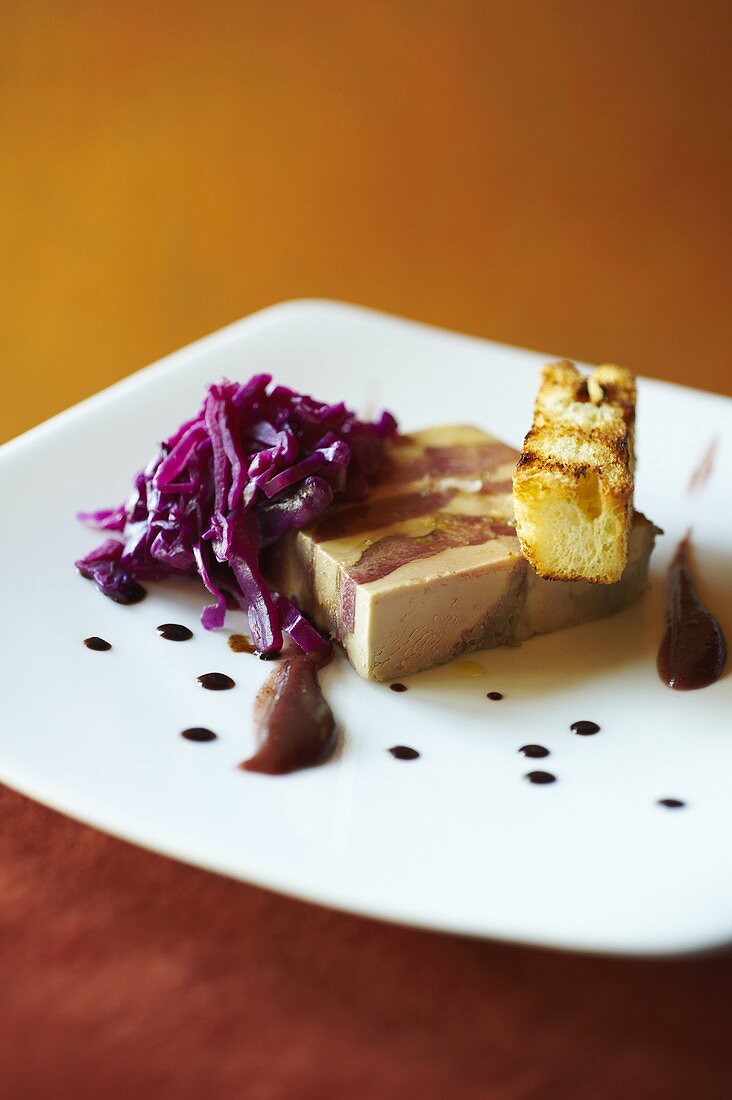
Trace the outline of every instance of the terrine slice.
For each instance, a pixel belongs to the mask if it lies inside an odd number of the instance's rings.
[[[366,500],[331,508],[314,524],[287,537],[271,565],[274,582],[342,645],[357,672],[365,678],[389,681],[446,661],[463,652],[519,641],[531,636],[611,614],[630,604],[642,592],[657,528],[638,513],[633,519],[628,566],[618,583],[601,587],[584,582],[540,579],[522,555],[513,517],[512,478],[519,452],[473,427],[450,426],[402,436],[389,445],[383,475]]]

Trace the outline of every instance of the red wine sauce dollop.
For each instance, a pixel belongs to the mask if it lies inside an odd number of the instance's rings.
[[[690,534],[686,535],[679,545],[669,570],[666,592],[666,617],[665,628],[657,659],[659,676],[669,687],[679,690],[690,690],[706,687],[718,680],[724,671],[727,657],[727,646],[720,624],[708,608],[699,600],[690,571]]]
[[[323,763],[332,756],[337,746],[337,734],[334,716],[322,693],[317,672],[331,657],[319,662],[302,654],[285,659],[275,667],[258,694],[255,704],[255,722],[258,740],[258,751],[240,766],[245,770],[273,775],[284,774]]]

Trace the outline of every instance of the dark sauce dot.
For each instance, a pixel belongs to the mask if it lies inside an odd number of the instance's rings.
[[[496,691],[492,691],[487,693],[487,698],[493,701],[501,701],[504,697],[502,693]]]
[[[527,773],[525,778],[533,784],[550,784],[556,782],[556,776],[551,773],[543,771],[534,771]]]
[[[587,720],[580,720],[571,724],[570,729],[575,733],[582,736],[587,736],[597,734],[600,730],[600,726],[595,722]]]
[[[389,685],[390,689],[391,690],[398,693],[405,692],[408,690],[407,686],[400,682],[394,682]]]
[[[684,801],[674,798],[662,798],[664,799],[659,799],[657,804],[664,807],[673,809],[685,807],[686,803]]]
[[[147,597],[147,590],[137,582],[131,579],[128,579],[118,586],[116,590],[110,594],[110,598],[115,602],[125,605],[133,605],[141,602]]]
[[[187,740],[199,743],[208,742],[217,739],[217,735],[212,731],[204,727],[194,727],[185,729],[181,732],[181,736]]]
[[[542,758],[546,757],[550,754],[548,749],[543,746],[536,744],[528,744],[521,747],[518,751],[526,757],[531,758]]]
[[[413,760],[419,758],[420,754],[417,750],[407,746],[398,745],[391,747],[388,751],[393,757],[399,760]]]
[[[228,647],[234,652],[239,653],[243,652],[253,654],[257,651],[251,641],[244,634],[232,634],[228,639]]]
[[[225,674],[213,672],[212,673],[202,674],[197,678],[200,685],[207,690],[217,691],[228,690],[234,688],[235,682],[232,678]]]
[[[259,659],[265,661],[271,661],[278,660],[281,656],[281,650],[277,649],[265,652],[258,653]],[[257,652],[254,649],[253,652]]]
[[[169,623],[159,625],[156,629],[160,637],[164,639],[178,642],[190,640],[193,636],[193,632],[185,626],[179,624]]]
[[[85,639],[83,644],[89,649],[95,651],[107,651],[112,648],[111,643],[97,636],[92,636]]]

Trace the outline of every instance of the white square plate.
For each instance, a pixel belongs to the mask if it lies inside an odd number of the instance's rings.
[[[363,412],[389,407],[405,429],[445,422],[472,422],[518,445],[529,423],[542,355],[448,333],[340,304],[295,301],[260,313],[172,355],[0,449],[2,629],[0,633],[0,776],[7,784],[86,822],[152,849],[244,880],[351,911],[426,927],[546,945],[624,953],[673,953],[715,946],[732,939],[732,876],[725,846],[732,831],[732,675],[703,692],[673,693],[656,677],[655,655],[661,631],[663,574],[676,542],[693,521],[700,589],[729,631],[732,594],[730,455],[732,401],[648,380],[640,384],[636,505],[666,530],[653,557],[650,589],[638,605],[612,619],[478,655],[485,676],[464,680],[449,668],[412,678],[406,695],[360,680],[342,657],[324,672],[324,687],[344,733],[343,752],[327,766],[276,779],[236,768],[253,750],[252,698],[270,668],[248,655],[231,653],[225,639],[244,619],[232,614],[225,631],[209,635],[197,626],[204,595],[197,585],[158,584],[141,605],[120,608],[75,574],[72,562],[100,540],[74,522],[75,510],[117,504],[157,442],[197,407],[205,384],[223,375],[240,380],[259,370],[326,400],[343,399]],[[532,765],[517,750],[527,741],[546,744],[558,783],[540,788],[522,778]],[[687,495],[689,475],[714,435],[722,440],[714,473],[702,495]],[[196,675],[214,670],[231,674],[238,689],[220,694],[200,690]],[[189,643],[172,644],[156,636],[157,623],[184,622],[196,631]],[[193,725],[210,726],[221,736],[209,745],[186,742],[179,731]],[[576,719],[593,719],[603,728],[595,737],[576,737],[568,728]],[[418,748],[420,759],[401,763],[386,751],[397,742]],[[109,653],[89,652],[81,640],[96,633],[113,642]],[[656,804],[663,796],[684,799],[686,808],[669,811]],[[501,703],[486,700],[490,689],[505,693]]]

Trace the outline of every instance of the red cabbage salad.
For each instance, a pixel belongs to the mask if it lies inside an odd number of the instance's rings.
[[[199,577],[216,602],[205,607],[200,618],[206,630],[223,626],[227,607],[240,607],[247,615],[252,638],[260,654],[276,654],[282,647],[285,633],[307,654],[320,653],[330,645],[290,600],[270,588],[260,570],[260,552],[289,532],[313,521],[335,500],[354,500],[364,495],[369,480],[378,473],[384,441],[396,434],[396,420],[386,411],[374,422],[362,422],[342,403],[328,405],[280,385],[273,385],[270,374],[257,374],[243,384],[222,381],[209,387],[197,415],[181,425],[160,447],[144,469],[137,474],[127,500],[118,508],[78,514],[82,522],[111,536],[75,565],[82,575],[90,579],[103,594],[122,604],[135,603],[145,595],[139,581],[163,579],[174,575]]]

